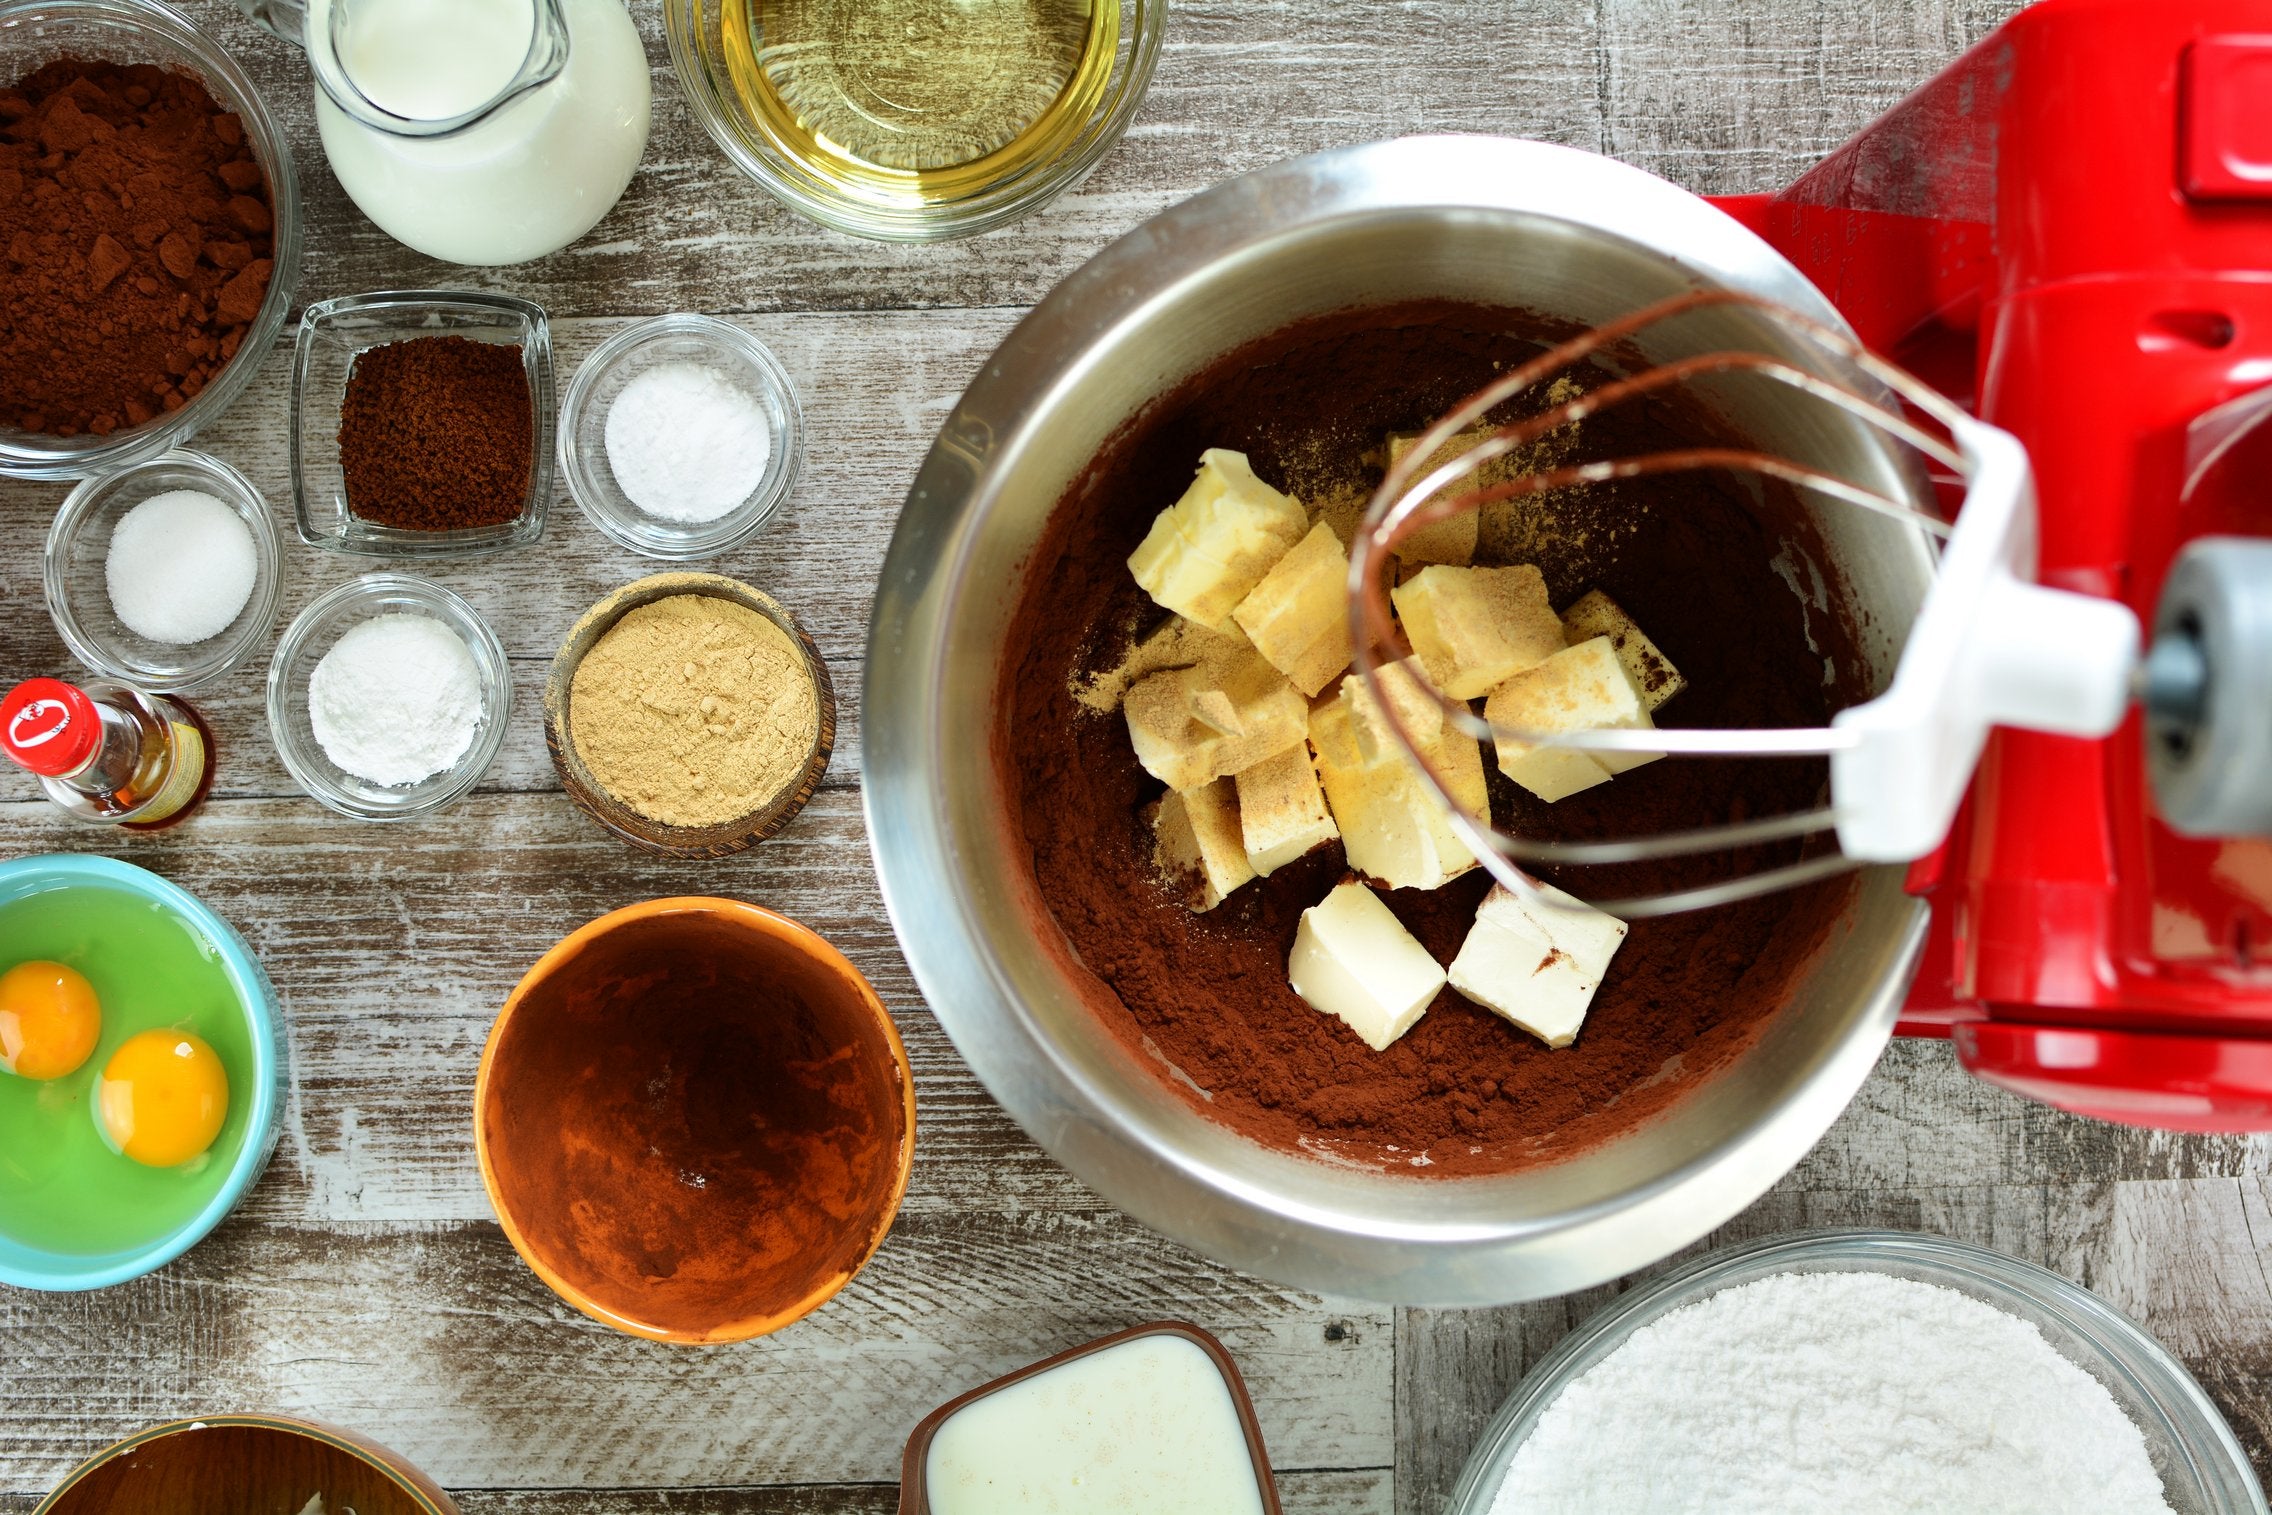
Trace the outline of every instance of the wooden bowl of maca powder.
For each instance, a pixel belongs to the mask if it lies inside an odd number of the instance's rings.
[[[602,826],[637,847],[677,859],[718,857],[744,849],[780,831],[810,800],[829,764],[835,737],[835,700],[827,669],[808,635],[783,605],[746,584],[714,574],[666,573],[635,581],[600,600],[573,626],[554,660],[543,696],[548,749],[567,794]]]

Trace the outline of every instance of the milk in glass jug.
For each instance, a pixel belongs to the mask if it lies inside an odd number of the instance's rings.
[[[505,265],[543,256],[576,240],[601,219],[627,187],[648,140],[651,106],[649,70],[640,39],[622,0],[239,0],[246,10],[305,46],[315,80],[317,125],[333,171],[352,199],[381,229],[415,250],[458,264]]]

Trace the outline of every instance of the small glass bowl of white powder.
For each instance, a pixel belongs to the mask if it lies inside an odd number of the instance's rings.
[[[185,691],[209,684],[238,663],[264,639],[276,620],[282,577],[279,539],[268,504],[257,489],[232,466],[203,453],[178,449],[144,462],[85,479],[68,494],[50,529],[44,559],[44,593],[58,632],[75,657],[94,671],[146,690]]]
[[[682,561],[714,556],[761,528],[787,498],[802,463],[802,416],[790,377],[772,352],[737,325],[709,316],[681,313],[640,321],[605,340],[583,361],[567,391],[557,435],[561,471],[578,506],[603,534],[637,553]]]
[[[2240,1515],[2266,1508],[2248,1457],[2204,1390],[2167,1350],[2104,1300],[2040,1267],[1973,1245],[1896,1231],[1826,1231],[1747,1244],[1714,1253],[1626,1294],[1566,1338],[1523,1380],[1480,1439],[1447,1506],[1448,1515],[1807,1515],[1839,1509],[1882,1515]]]
[[[350,581],[319,597],[295,618],[280,640],[268,673],[267,712],[273,740],[284,765],[310,796],[339,813],[363,820],[394,821],[425,817],[466,795],[490,768],[502,745],[510,712],[511,674],[503,647],[488,623],[459,595],[430,581],[402,574],[372,573]]]

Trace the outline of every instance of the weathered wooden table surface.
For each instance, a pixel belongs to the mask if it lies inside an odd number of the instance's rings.
[[[83,1455],[154,1420],[254,1407],[313,1414],[375,1435],[460,1492],[469,1515],[888,1511],[902,1437],[936,1401],[1018,1363],[1147,1316],[1185,1315],[1218,1331],[1247,1372],[1292,1512],[1434,1512],[1489,1412],[1530,1363],[1614,1291],[1482,1313],[1394,1310],[1287,1290],[1214,1266],[1120,1216],[1028,1142],[972,1079],[916,993],[881,911],[859,814],[858,674],[870,589],[904,489],[940,415],[1024,306],[1135,221],[1216,179],[1297,152],[1422,129],[1484,129],[1606,150],[1703,192],[1769,189],[1787,180],[2002,17],[2000,0],[1177,0],[1156,82],[1132,132],[1083,189],[1008,232],[945,247],[889,248],[819,232],[736,175],[683,108],[649,0],[636,3],[656,79],[654,140],[628,197],[583,242],[537,265],[479,272],[433,264],[393,244],[354,211],[323,166],[298,56],[213,0],[194,0],[290,122],[308,213],[303,298],[413,285],[479,285],[536,297],[553,312],[562,375],[627,318],[681,308],[733,314],[776,350],[801,385],[811,429],[808,467],[783,524],[714,565],[784,595],[811,626],[845,699],[844,735],[825,789],[786,834],[735,860],[686,866],[636,856],[571,810],[544,756],[535,698],[549,655],[588,602],[649,568],[595,533],[562,495],[539,545],[503,559],[436,569],[492,620],[514,660],[517,699],[505,753],[476,794],[439,819],[401,828],[348,823],[299,795],[271,752],[261,711],[264,656],[204,694],[224,755],[216,798],[180,831],[137,840],[68,823],[15,774],[0,781],[0,852],[110,850],[183,883],[240,926],[276,979],[290,1027],[292,1090],[276,1160],[243,1209],[182,1261],[134,1284],[83,1297],[0,1291],[0,1512],[23,1512]],[[874,1264],[835,1302],[786,1332],[747,1346],[691,1351],[625,1339],[567,1310],[520,1265],[489,1213],[473,1162],[469,1106],[478,1048],[509,986],[551,941],[593,915],[644,896],[731,893],[787,911],[827,933],[874,979],[904,1029],[919,1080],[921,1139],[908,1204]],[[2047,1264],[2137,1315],[2205,1379],[2261,1463],[2272,1444],[2272,1287],[2253,1233],[2267,1227],[2272,1143],[2141,1134],[2067,1119],[1966,1080],[1943,1045],[1899,1044],[1817,1151],[1719,1239],[1818,1224],[1884,1224],[1968,1237]],[[0,672],[66,671],[40,595],[39,548],[61,486],[1,487]],[[287,509],[287,341],[227,418],[203,439]],[[284,616],[369,564],[290,547]]]

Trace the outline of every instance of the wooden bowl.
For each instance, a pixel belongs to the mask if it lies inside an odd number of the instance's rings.
[[[836,732],[836,710],[832,681],[812,639],[786,608],[759,590],[726,576],[672,571],[635,581],[601,599],[574,624],[554,659],[544,691],[544,724],[547,746],[565,791],[580,808],[621,839],[652,852],[680,859],[714,858],[740,851],[780,831],[798,814],[818,787],[830,761]],[[628,612],[653,601],[683,594],[704,594],[740,604],[776,624],[799,649],[816,691],[818,710],[816,742],[797,778],[761,810],[709,827],[684,827],[655,821],[619,801],[590,773],[575,750],[571,720],[571,689],[577,669],[590,649]]]
[[[458,1508],[438,1486],[398,1455],[349,1432],[317,1422],[270,1415],[228,1415],[165,1423],[111,1446],[74,1470],[37,1508],[35,1515],[298,1515],[312,1494],[321,1494],[327,1515],[351,1509],[358,1515],[458,1515]]]
[[[476,1088],[476,1143],[483,1180],[508,1237],[531,1268],[566,1301],[593,1318],[638,1336],[693,1345],[747,1339],[785,1327],[828,1300],[864,1266],[890,1227],[908,1183],[914,1147],[914,1090],[904,1047],[882,1002],[849,960],[812,931],[772,912],[730,899],[693,897],[655,900],[607,914],[570,934],[536,963],[507,1000],[483,1051]]]

